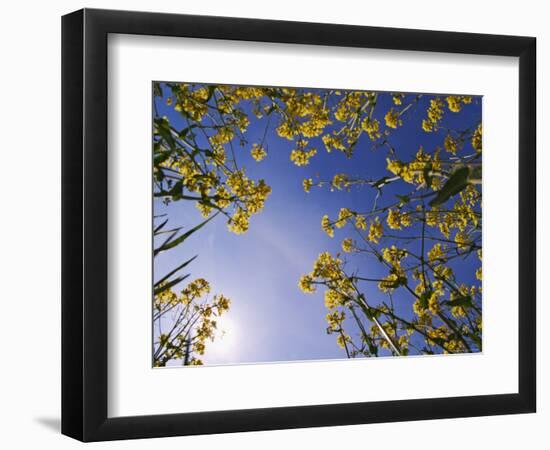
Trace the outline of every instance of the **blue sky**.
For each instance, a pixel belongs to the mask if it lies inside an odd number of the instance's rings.
[[[345,358],[345,353],[336,343],[336,335],[327,335],[323,289],[315,294],[302,294],[297,285],[299,277],[309,271],[320,252],[328,251],[334,254],[341,251],[341,242],[346,237],[353,237],[352,231],[346,228],[336,231],[334,238],[330,238],[321,229],[320,224],[323,214],[335,217],[341,207],[364,211],[371,207],[375,193],[371,187],[355,188],[350,192],[314,188],[306,194],[301,186],[303,178],[330,179],[338,172],[375,178],[390,175],[386,168],[387,151],[382,148],[374,149],[372,143],[364,136],[351,159],[336,150],[328,155],[319,139],[312,140],[319,151],[308,166],[297,167],[288,159],[294,143],[269,132],[267,140],[268,156],[258,164],[249,154],[250,145],[261,140],[266,122],[253,120],[246,135],[250,144],[244,148],[237,147],[239,164],[244,165],[248,176],[254,179],[264,179],[273,188],[263,211],[253,216],[248,233],[236,235],[228,231],[225,217],[218,216],[180,246],[155,258],[155,280],[192,255],[200,255],[189,267],[190,279],[203,277],[211,283],[213,293],[222,293],[232,299],[231,310],[219,320],[219,327],[227,333],[208,347],[202,360],[207,364],[249,363],[338,358]],[[406,119],[403,126],[393,133],[391,143],[398,150],[401,159],[413,158],[421,144],[430,150],[443,142],[440,133],[422,133],[421,124],[431,96],[424,96]],[[154,204],[155,215],[167,213],[172,225],[191,227],[203,220],[192,202],[178,201],[167,206],[157,199]],[[481,120],[481,99],[477,98],[458,115],[446,114],[444,126],[461,129],[475,126]],[[378,263],[362,256],[346,255],[349,265],[360,268],[361,275],[372,277],[388,275]],[[162,101],[158,100],[156,105],[160,115],[165,115],[177,127],[185,127],[183,119]],[[378,204],[394,202],[396,194],[410,192],[410,187],[395,184],[385,191]],[[468,261],[461,261],[455,268],[458,277],[465,282],[474,282],[474,274]],[[391,95],[382,94],[376,110],[384,113],[390,107]],[[367,297],[379,295],[376,285],[363,285]],[[403,299],[402,312],[410,311],[411,299]],[[383,124],[383,117],[375,115]]]

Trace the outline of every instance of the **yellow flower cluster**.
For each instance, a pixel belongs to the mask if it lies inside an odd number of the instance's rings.
[[[308,150],[296,149],[292,150],[290,155],[290,159],[295,165],[300,166],[304,166],[309,164],[310,158],[314,156],[317,152],[316,148],[312,148]]]
[[[183,303],[187,304],[195,298],[197,298],[209,293],[211,288],[209,282],[202,278],[198,278],[187,285],[181,292],[183,299]]]
[[[378,288],[383,292],[387,293],[407,282],[407,277],[401,265],[401,261],[407,256],[408,252],[403,249],[399,249],[393,245],[389,248],[384,248],[382,251],[382,258],[390,267],[390,274],[378,283]]]
[[[421,146],[416,154],[415,159],[408,164],[398,160],[393,160],[387,157],[387,170],[396,175],[402,178],[405,182],[417,185],[419,185],[427,183],[425,172],[426,168],[433,175],[437,175],[441,169],[440,150],[438,149],[434,152],[433,156],[424,151],[423,147]],[[436,180],[433,178],[432,183]]]
[[[324,110],[320,110],[312,116],[308,121],[302,122],[298,125],[298,132],[302,135],[307,138],[311,138],[316,137],[322,134],[325,128],[332,123],[329,119],[328,111]]]
[[[309,193],[311,188],[313,185],[313,180],[310,178],[306,178],[308,179],[304,179],[302,183],[303,188],[306,193]]]
[[[188,84],[180,84],[176,97],[176,102],[174,109],[187,115],[193,120],[200,121],[206,113],[208,109],[206,102],[208,95],[208,89],[204,87],[191,91]]]
[[[328,324],[328,330],[329,332],[333,332],[341,330],[342,324],[345,318],[345,314],[344,311],[338,312],[340,311],[334,311],[326,315],[326,319]]]
[[[254,143],[251,150],[251,156],[258,162],[262,161],[267,155],[266,151],[261,145]]]
[[[247,232],[249,228],[249,222],[250,216],[243,210],[239,208],[228,221],[228,229],[232,232],[236,234],[241,234]]]
[[[293,141],[295,136],[300,135],[307,138],[316,137],[322,134],[325,128],[332,123],[329,117],[329,112],[323,104],[321,97],[317,94],[310,92],[299,92],[298,90],[289,88],[283,88],[280,93],[280,96],[284,106],[284,116],[277,130],[279,135]]]
[[[446,261],[446,252],[442,245],[438,243],[433,246],[431,250],[428,251],[428,260],[430,263],[434,263],[439,262],[441,263]]]
[[[472,142],[472,147],[479,153],[481,153],[482,149],[482,124],[480,123],[476,129],[472,137],[471,144]]]
[[[335,258],[327,252],[322,252],[314,263],[313,271],[301,277],[299,283],[300,289],[305,293],[310,293],[315,292],[314,281],[319,279],[318,283],[326,284],[327,288],[324,295],[326,308],[331,310],[346,303],[353,290],[353,286],[351,280],[347,277],[342,269],[343,261],[339,258]]]
[[[217,148],[231,141],[234,137],[234,129],[230,126],[222,126],[217,129],[217,133],[208,138],[210,143],[213,148]]]
[[[470,238],[469,240],[468,234],[462,231],[458,231],[455,235],[454,241],[457,243],[459,249],[464,250],[468,249],[471,243]]]
[[[346,343],[348,343],[352,340],[351,339],[348,335],[342,334],[340,334],[337,338],[337,343],[339,347],[343,349],[344,348],[346,347]]]
[[[477,227],[480,219],[475,211],[475,206],[480,202],[481,196],[474,185],[468,185],[460,194],[460,199],[454,205],[451,211],[446,212],[442,212],[436,207],[426,212],[426,225],[433,227],[438,227],[440,232],[448,239],[452,229],[457,229],[462,232],[469,226]],[[463,236],[459,236],[460,241]]]
[[[355,91],[353,92],[349,92],[340,102],[337,107],[334,115],[337,120],[341,122],[345,122],[353,116],[357,115],[358,111],[362,106],[367,99],[366,95],[360,92]]]
[[[340,277],[342,273],[341,267],[343,263],[341,259],[332,257],[329,252],[322,252],[314,264],[313,276],[328,279],[334,279]]]
[[[342,137],[329,134],[325,134],[322,138],[323,143],[325,144],[326,150],[329,153],[334,149],[344,152],[347,152],[347,147],[344,145]]]
[[[348,175],[342,173],[338,173],[336,174],[335,174],[332,180],[331,186],[336,189],[341,190],[345,188],[349,187],[350,184]]]
[[[422,125],[423,130],[427,132],[432,132],[437,130],[440,122],[443,117],[443,102],[439,97],[434,99],[430,100],[430,105],[427,111],[428,118],[423,120]]]
[[[466,104],[470,104],[472,101],[472,97],[468,96],[447,96],[446,99],[448,105],[448,109],[452,112],[453,112],[457,113],[461,111],[462,107],[462,105]]]
[[[223,208],[221,209],[225,208],[230,205],[232,199],[231,195],[224,185],[220,185],[216,190],[215,201],[218,207]]]
[[[217,318],[229,310],[231,302],[228,298],[220,294],[216,295],[209,301],[198,301],[203,297],[210,293],[211,288],[209,282],[202,278],[198,278],[188,284],[181,292],[179,296],[169,289],[165,290],[154,296],[154,310],[159,314],[169,311],[176,312],[177,319],[170,334],[159,334],[154,366],[164,366],[169,360],[182,359],[186,357],[188,345],[192,344],[191,351],[201,356],[205,353],[207,340],[214,341],[214,332],[217,326]],[[202,360],[192,357],[188,364],[197,365],[202,364]],[[192,328],[195,333],[190,333]]]
[[[307,274],[302,276],[301,277],[298,284],[298,285],[301,291],[305,293],[312,293],[316,291],[314,284],[313,285],[314,280],[311,274]]]
[[[336,290],[332,289],[326,289],[324,296],[325,307],[330,310],[342,305],[346,297]]]
[[[482,267],[479,267],[476,271],[475,275],[478,280],[482,281]]]
[[[386,113],[385,117],[385,121],[386,125],[387,126],[391,128],[396,129],[397,127],[402,125],[402,121],[398,112],[392,108]]]
[[[402,259],[406,257],[408,253],[407,250],[397,248],[394,244],[388,248],[384,248],[382,251],[382,255],[383,259],[391,265],[393,269],[401,269],[401,263]]]
[[[365,231],[367,226],[367,222],[364,216],[361,215],[357,215],[355,219],[355,226],[360,230],[361,230]]]
[[[368,240],[374,243],[379,243],[379,241],[383,235],[383,227],[378,217],[377,217],[371,222],[369,230],[368,239]]]
[[[403,277],[395,273],[393,273],[388,275],[388,276],[384,278],[378,283],[378,287],[381,292],[386,293],[390,292],[403,284],[403,281],[407,281]]]
[[[342,242],[341,247],[342,245],[342,250],[347,253],[351,253],[354,249],[354,246],[352,238],[345,238]]]
[[[271,188],[262,179],[257,182],[246,177],[242,171],[236,171],[229,176],[226,182],[232,193],[238,197],[241,203],[234,214],[228,221],[228,226],[229,230],[237,234],[245,233],[248,229],[250,217],[263,209],[267,198],[271,192]]]
[[[398,93],[396,93],[392,95],[392,98],[394,105],[398,106],[402,105],[404,97],[405,97],[404,94]]]
[[[373,119],[366,117],[361,124],[362,129],[366,132],[371,140],[374,141],[381,137],[380,125],[377,119]]]
[[[449,134],[445,138],[444,143],[444,147],[447,152],[452,154],[456,154],[458,147],[458,141]]]
[[[343,228],[346,224],[349,219],[353,217],[354,214],[350,209],[346,208],[341,208],[339,212],[338,218],[334,224],[337,228]]]
[[[321,223],[321,227],[324,232],[330,237],[334,237],[334,229],[333,225],[330,220],[328,215],[324,215],[322,218]]]
[[[405,212],[401,212],[396,209],[389,209],[387,217],[387,222],[388,226],[392,229],[400,229],[403,227],[409,227],[412,223],[410,214]]]

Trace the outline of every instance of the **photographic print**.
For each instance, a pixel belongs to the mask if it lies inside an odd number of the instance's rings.
[[[328,88],[245,86],[157,80],[152,85],[153,209],[152,366],[165,367],[476,353],[482,350],[482,97],[465,93],[427,93],[362,91]]]

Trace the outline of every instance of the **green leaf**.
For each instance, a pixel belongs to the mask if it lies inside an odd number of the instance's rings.
[[[168,279],[177,272],[185,267],[198,257],[198,255],[195,255],[195,256],[186,261],[171,271],[158,281],[154,284],[155,288],[159,286],[160,284]]]
[[[171,281],[164,285],[154,289],[154,295],[157,295],[170,288],[178,284],[190,276],[191,275],[187,274],[185,275],[177,278]]]
[[[425,292],[421,294],[419,300],[420,304],[423,309],[427,309],[429,304],[429,299],[432,294],[432,291],[430,290],[426,290]]]
[[[181,139],[185,138],[190,131],[194,128],[195,128],[199,125],[194,124],[192,125],[191,125],[182,129],[178,134]]]
[[[174,139],[171,133],[170,127],[167,121],[163,118],[157,118],[154,120],[155,126],[155,130],[168,144],[172,150],[176,148],[176,144]]]
[[[468,167],[463,167],[456,170],[450,177],[442,188],[438,191],[436,196],[429,204],[433,207],[438,206],[444,203],[452,196],[462,191],[468,185],[469,169]]]
[[[156,227],[154,229],[153,233],[155,234],[161,230],[167,223],[169,219],[166,219],[166,220]]]
[[[452,300],[453,301],[448,301],[448,305],[452,307],[458,307],[456,306],[465,307],[471,307],[472,305],[472,297],[468,295],[460,297],[459,297]]]
[[[160,153],[156,153],[154,157],[154,165],[157,166],[158,166],[164,162],[168,159],[171,153],[172,152],[158,152]]]
[[[174,237],[177,231],[171,235],[169,237],[160,247],[154,250],[154,256],[161,252],[168,250],[177,246],[186,240],[186,239],[205,225],[218,214],[214,214],[214,215],[210,217],[196,226],[186,232],[180,236],[174,239]]]
[[[396,197],[401,201],[401,205],[399,206],[402,206],[410,202],[410,198],[409,196],[396,194]]]
[[[177,235],[178,231],[176,230],[172,232],[158,248],[154,250],[153,254],[155,256],[162,251],[165,245],[166,245]]]

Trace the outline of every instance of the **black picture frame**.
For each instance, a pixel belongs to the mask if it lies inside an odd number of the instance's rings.
[[[82,441],[93,441],[308,427],[495,415],[535,412],[536,406],[536,58],[536,38],[528,37],[447,32],[233,18],[84,9],[62,17],[62,433]],[[519,57],[519,293],[519,393],[445,398],[271,408],[109,418],[107,414],[108,387],[107,292],[108,243],[107,218],[107,38],[110,33],[353,47]]]

